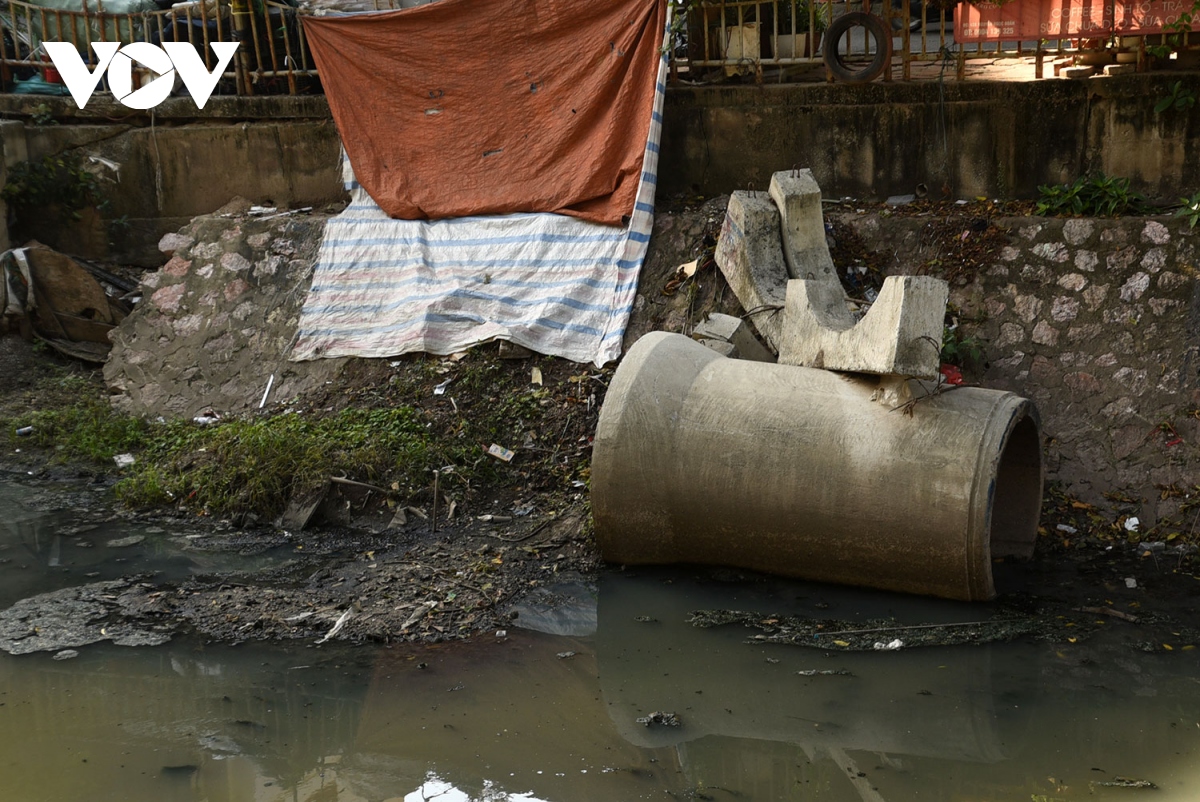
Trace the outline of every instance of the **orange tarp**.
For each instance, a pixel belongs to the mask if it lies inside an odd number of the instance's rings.
[[[304,18],[303,23],[333,115],[356,178],[389,216],[407,219],[431,219],[517,212],[558,212],[601,223],[618,224],[633,210],[649,128],[666,16],[665,0],[441,0],[431,4],[395,12]]]

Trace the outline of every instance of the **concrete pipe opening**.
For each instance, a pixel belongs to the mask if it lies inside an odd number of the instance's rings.
[[[599,419],[592,467],[592,505],[598,543],[606,561],[621,563],[694,563],[726,565],[803,578],[966,600],[994,598],[992,556],[1032,556],[1042,493],[1041,435],[1034,404],[1012,393],[964,387],[924,397],[902,410],[875,401],[878,379],[814,369],[727,359],[685,337],[656,331],[638,340],[616,372]]]

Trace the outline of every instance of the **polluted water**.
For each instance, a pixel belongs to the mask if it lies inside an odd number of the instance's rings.
[[[0,754],[5,800],[48,802],[127,800],[234,802],[354,801],[545,802],[675,799],[861,802],[1127,799],[1145,794],[1178,802],[1200,798],[1200,671],[1194,653],[1142,653],[1107,632],[1068,647],[1020,635],[1011,641],[907,648],[902,634],[879,639],[888,648],[849,651],[759,640],[767,615],[865,621],[961,623],[977,619],[986,607],[876,593],[704,568],[608,570],[598,578],[570,577],[519,604],[512,627],[461,641],[429,645],[290,642],[217,644],[177,634],[161,645],[120,646],[107,639],[73,648],[0,655]],[[39,509],[29,487],[0,485],[0,609],[40,593],[135,574],[157,584],[222,571],[252,572],[281,555],[215,565],[167,528],[113,522],[82,533],[71,514]],[[697,627],[696,611],[740,611],[726,623]]]

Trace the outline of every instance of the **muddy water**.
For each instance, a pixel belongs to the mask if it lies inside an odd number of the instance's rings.
[[[213,646],[183,639],[156,648],[84,647],[76,658],[56,662],[48,652],[0,659],[0,800],[346,801],[351,800],[606,800],[666,799],[859,801],[936,800],[1125,799],[1148,791],[1099,785],[1120,776],[1153,781],[1160,801],[1200,799],[1200,673],[1194,651],[1146,654],[1130,648],[1122,632],[1066,647],[1029,643],[831,655],[818,649],[746,643],[754,631],[731,627],[701,630],[683,623],[690,609],[723,608],[853,619],[892,615],[910,621],[977,620],[986,608],[687,570],[611,573],[594,588],[580,582],[562,584],[552,609],[525,606],[518,619],[559,634],[510,629],[502,636],[425,648],[320,646],[310,644]],[[253,570],[254,564],[217,566],[171,533],[112,524],[80,534],[74,513],[40,511],[30,488],[0,488],[0,607],[34,592],[135,572],[166,579],[215,570]],[[657,711],[676,713],[680,727],[646,726],[636,720]],[[139,533],[145,538],[133,546],[109,547],[108,542]],[[71,504],[89,503],[86,489]]]

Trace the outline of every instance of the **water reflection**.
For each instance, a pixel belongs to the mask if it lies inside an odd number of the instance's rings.
[[[746,644],[753,631],[737,627],[701,631],[681,623],[692,609],[711,607],[856,618],[894,615],[903,620],[977,620],[987,609],[782,581],[726,584],[655,571],[633,579],[613,574],[600,584],[597,642],[600,685],[614,723],[629,741],[648,746],[674,745],[688,783],[715,798],[813,798],[845,800],[971,799],[1104,798],[1130,789],[1101,785],[1117,776],[1149,778],[1161,788],[1160,798],[1196,799],[1200,791],[1193,765],[1200,750],[1200,676],[1195,659],[1137,653],[1118,637],[1101,638],[1066,649],[1028,643],[847,654],[786,646]],[[676,710],[684,723],[679,728],[647,728],[636,721],[651,710]],[[851,674],[805,675],[813,670],[848,670]]]
[[[521,631],[430,647],[211,646],[183,640],[158,648],[86,647],[76,659],[56,663],[48,654],[0,657],[0,759],[4,800],[166,800],[170,802],[391,802],[425,800],[568,802],[679,798],[896,802],[900,800],[1118,799],[1135,792],[1097,784],[1119,775],[1149,778],[1159,786],[1158,800],[1195,800],[1200,792],[1200,674],[1194,653],[1142,654],[1115,638],[1056,648],[1027,643],[830,656],[819,650],[745,643],[752,631],[737,627],[698,630],[684,623],[690,609],[719,607],[855,619],[891,615],[913,621],[977,619],[986,608],[781,581],[714,581],[712,572],[658,571],[607,575],[596,589],[576,582],[547,590],[522,618],[567,636]],[[62,530],[72,519],[32,512],[0,494],[0,556],[28,555],[0,566],[0,594],[28,593],[82,572]],[[132,566],[165,554],[151,532],[145,542],[121,551]],[[681,727],[645,727],[636,720],[655,711],[677,712]],[[798,672],[844,669],[852,675]]]
[[[127,522],[120,519],[109,520],[89,512],[104,489],[58,489],[51,493],[16,484],[0,482],[0,610],[33,594],[139,573],[168,581],[180,580],[192,575],[234,571],[248,572],[285,565],[292,550],[284,548],[250,556],[233,553],[207,552],[195,547],[194,537],[159,526]]]

